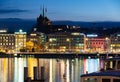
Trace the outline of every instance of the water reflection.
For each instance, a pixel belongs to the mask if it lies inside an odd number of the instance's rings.
[[[86,59],[82,58],[70,59],[51,59],[35,58],[0,58],[0,74],[1,72],[0,78],[0,82],[24,82],[24,67],[28,67],[28,76],[32,78],[33,80],[34,76],[34,70],[33,72],[34,67],[38,67],[37,73],[38,72],[37,78],[40,79],[44,76],[45,82],[80,82],[80,75],[87,72],[85,71],[88,71],[88,73],[96,71],[98,71],[103,64],[103,62],[98,59]],[[43,75],[40,74],[42,73],[41,71],[41,67],[44,67],[44,70]]]

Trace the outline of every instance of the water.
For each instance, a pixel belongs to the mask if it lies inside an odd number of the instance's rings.
[[[83,58],[69,59],[53,59],[37,58],[0,58],[0,82],[24,82],[24,67],[28,67],[28,76],[32,78],[32,80],[34,76],[33,71],[33,67],[38,67],[38,74],[39,72],[38,78],[41,78],[41,74],[40,71],[41,73],[40,69],[41,71],[41,66],[44,66],[45,70],[44,76],[45,80],[45,82],[80,82],[80,75],[86,73],[87,70],[89,74],[91,72],[97,71],[101,68],[99,67],[103,65],[102,64],[100,60],[101,59],[87,59]]]

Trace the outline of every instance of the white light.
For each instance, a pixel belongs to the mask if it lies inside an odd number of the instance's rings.
[[[22,32],[21,28],[19,31],[20,32]]]
[[[0,30],[0,32],[7,32],[7,30]]]
[[[88,34],[87,37],[98,37],[98,35],[96,34]]]
[[[117,36],[120,36],[120,34],[117,34]]]
[[[77,33],[72,33],[72,35],[80,35],[80,33],[79,33],[75,32]]]

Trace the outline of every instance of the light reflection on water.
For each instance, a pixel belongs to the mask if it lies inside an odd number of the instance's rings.
[[[24,67],[28,67],[28,76],[32,78],[32,80],[34,76],[33,72],[33,68],[36,67],[38,67],[38,79],[41,79],[41,66],[44,66],[45,70],[44,71],[44,76],[45,82],[80,82],[80,75],[87,72],[85,71],[88,71],[88,73],[92,72],[97,71],[101,68],[100,67],[99,65],[103,65],[102,64],[99,59],[86,59],[82,58],[70,59],[51,59],[35,58],[0,58],[0,74],[1,72],[0,78],[0,82],[24,82]]]

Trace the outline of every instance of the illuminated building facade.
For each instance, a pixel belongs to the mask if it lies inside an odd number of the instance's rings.
[[[103,37],[99,37],[98,35],[94,34],[89,34],[91,35],[87,35],[86,40],[86,52],[95,53],[96,52],[103,53],[107,50],[105,49],[108,48],[106,44],[106,39]]]
[[[0,30],[0,51],[3,52],[13,52],[13,51],[15,48],[15,38],[14,34],[7,33],[7,30]]]
[[[34,32],[30,33],[27,37],[27,43],[30,43],[25,47],[29,48],[30,52],[32,49],[32,47],[33,49],[34,47],[35,51],[40,51],[44,49],[46,47],[44,47],[46,43],[46,35],[44,33],[38,32]],[[30,46],[28,45],[33,44]]]
[[[26,48],[26,34],[28,33],[21,31],[23,30],[19,30],[19,32],[15,32],[15,50],[18,52],[22,49]]]
[[[49,44],[48,48],[53,51],[64,51],[62,52],[67,51],[76,52],[80,52],[84,51],[84,39],[85,35],[84,34],[75,32],[73,33],[63,32],[65,33],[60,33],[48,34],[48,38],[49,42],[48,44]]]
[[[110,43],[111,41],[110,48],[111,52],[115,53],[120,52],[120,34],[114,34],[110,36]]]

